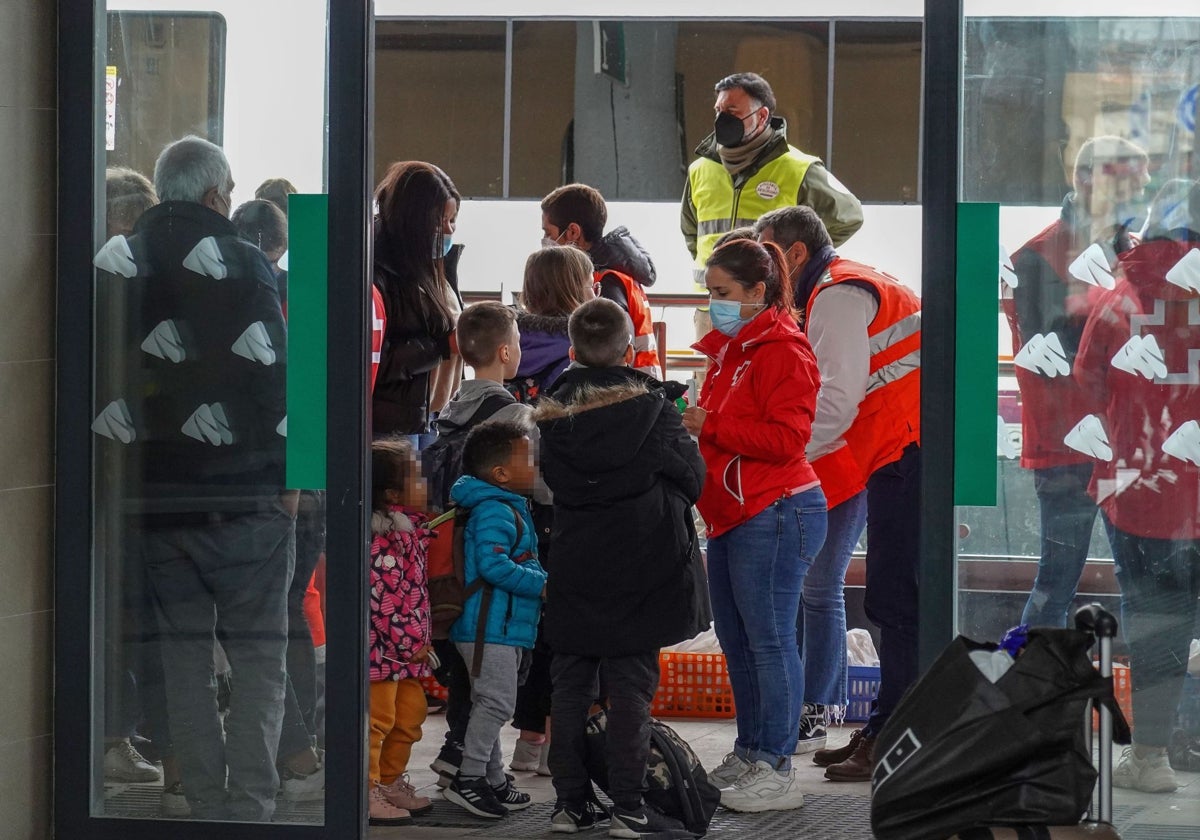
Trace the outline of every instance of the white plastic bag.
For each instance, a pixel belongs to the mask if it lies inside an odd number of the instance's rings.
[[[853,628],[846,633],[847,644],[848,665],[855,666],[878,667],[880,663],[878,654],[868,631],[860,628]]]

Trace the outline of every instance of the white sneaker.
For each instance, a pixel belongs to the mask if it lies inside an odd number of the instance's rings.
[[[161,778],[161,772],[141,755],[128,739],[123,739],[106,750],[103,762],[105,780],[132,783],[158,782]]]
[[[752,764],[732,752],[727,754],[720,765],[707,774],[709,782],[719,789],[730,787],[745,773],[752,768]]]
[[[1149,793],[1167,793],[1175,791],[1178,785],[1174,771],[1170,766],[1165,752],[1153,753],[1143,758],[1138,758],[1134,753],[1134,748],[1130,746],[1125,748],[1117,766],[1113,773],[1113,785],[1120,788],[1133,789]]]
[[[539,762],[535,772],[539,776],[551,777],[552,773],[549,768],[548,764],[548,760],[550,749],[550,745],[548,741],[541,746]]]
[[[730,810],[741,812],[758,812],[776,810],[788,810],[803,807],[804,797],[795,779],[794,770],[777,771],[766,761],[758,761],[731,786],[721,790],[721,805]]]
[[[512,759],[509,766],[511,770],[532,772],[537,770],[543,750],[542,744],[534,744],[518,737]]]

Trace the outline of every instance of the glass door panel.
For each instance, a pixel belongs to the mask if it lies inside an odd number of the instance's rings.
[[[1186,673],[1200,590],[1200,460],[1193,442],[1200,411],[1200,379],[1193,347],[1200,347],[1200,285],[1190,284],[1200,223],[1195,117],[1200,67],[1200,18],[1169,3],[1108,18],[1068,4],[1010,6],[967,0],[963,27],[960,200],[993,204],[997,253],[990,241],[974,244],[999,271],[973,314],[997,327],[994,361],[960,371],[959,386],[995,400],[995,503],[958,507],[958,625],[972,638],[997,640],[1012,625],[1064,626],[1077,606],[1097,600],[1121,618],[1118,655],[1131,677],[1132,695],[1119,696],[1133,723],[1136,763],[1127,759],[1117,768],[1117,826],[1147,832],[1200,824],[1195,768],[1183,750],[1166,756],[1167,747],[1200,735],[1194,719],[1200,681]],[[976,454],[991,459],[989,433],[979,435]]]
[[[101,817],[324,824],[324,691],[325,420],[327,0],[203,4],[175,12],[168,3],[112,2],[97,46],[104,128],[94,159],[108,198],[95,227],[92,560],[95,569],[90,814]],[[287,36],[269,48],[270,32]]]

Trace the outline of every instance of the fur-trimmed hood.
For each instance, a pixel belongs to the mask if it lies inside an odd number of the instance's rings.
[[[630,486],[640,486],[648,480],[647,448],[661,413],[675,410],[668,388],[651,377],[626,367],[599,368],[573,367],[564,372],[538,409],[534,417],[542,437],[541,447],[551,462],[571,464],[570,477],[561,477],[560,482],[569,486],[580,480],[579,485],[567,490],[566,503],[577,492],[584,498],[598,500],[611,495],[618,498],[628,494]]]
[[[566,402],[560,402],[553,398],[545,397],[534,413],[535,422],[557,419],[612,405],[642,396],[650,392],[650,388],[643,382],[629,382],[615,385],[604,385],[589,383],[583,383],[572,393]]]

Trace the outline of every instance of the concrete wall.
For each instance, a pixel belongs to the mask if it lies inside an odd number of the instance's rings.
[[[50,837],[52,687],[52,499],[55,294],[56,120],[56,16],[54,0],[26,0],[0,4],[0,149],[5,174],[5,195],[0,204],[0,827],[0,834],[11,840]]]

